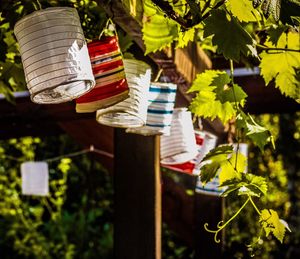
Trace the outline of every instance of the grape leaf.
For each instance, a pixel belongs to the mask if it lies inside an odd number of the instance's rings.
[[[300,52],[283,51],[279,51],[275,53],[268,53],[264,51],[260,55],[262,59],[260,65],[261,73],[267,85],[273,79],[275,79],[275,86],[284,94],[297,100],[300,98],[300,91],[299,87],[300,83],[297,79],[295,69],[300,67]],[[286,41],[286,35],[282,34],[279,39],[277,45],[278,48],[284,48],[287,46],[292,49],[299,50],[300,37],[299,33],[293,33],[289,32],[287,37],[289,41]],[[271,42],[266,43],[271,47],[277,47]]]
[[[208,70],[203,73],[198,74],[191,87],[187,92],[198,92],[196,96],[192,101],[190,105],[190,110],[198,116],[206,117],[213,119],[217,117],[224,123],[225,123],[236,115],[235,102],[235,97],[237,102],[241,105],[243,105],[246,94],[239,85],[232,85],[233,89],[227,85],[231,81],[227,73],[223,71],[213,70]],[[232,94],[234,89],[235,95]]]
[[[164,48],[170,45],[178,36],[178,27],[176,22],[170,19],[164,17],[163,13],[157,9],[154,5],[150,0],[146,0],[144,3],[144,15],[142,33],[143,31],[143,38],[146,48],[145,56],[146,55],[151,52],[155,52]]]
[[[261,151],[263,151],[266,144],[270,142],[272,143],[273,147],[275,146],[273,140],[273,138],[269,130],[263,127],[256,123],[251,115],[247,115],[241,111],[240,112],[237,117],[237,127],[240,129],[244,129],[246,136],[248,136],[254,143],[256,145],[260,148]]]
[[[276,46],[278,42],[278,41],[281,36],[289,27],[285,25],[279,25],[281,26],[273,25],[267,30],[267,34],[269,35],[269,39],[272,44]]]
[[[236,154],[237,153],[232,153],[232,156],[221,164],[220,168],[220,172],[219,176],[220,184],[222,184],[227,181],[234,178],[241,179],[241,173],[243,173],[246,167],[247,160],[245,156],[239,152]]]
[[[266,194],[268,190],[268,186],[265,178],[264,177],[251,174],[246,174],[245,177],[248,180],[246,180],[249,184],[246,186],[252,189],[255,188],[255,190],[259,190],[262,194],[266,195]]]
[[[195,29],[194,27],[188,30],[183,32],[181,31],[179,31],[178,36],[178,42],[176,47],[178,48],[182,48],[186,46],[189,42],[194,40],[195,33]]]
[[[226,59],[232,59],[238,62],[240,59],[241,52],[242,53],[247,56],[250,54],[254,56],[257,56],[256,50],[254,46],[255,42],[247,31],[245,31],[235,18],[231,16],[231,20],[228,19],[224,10],[212,10],[210,15],[205,21],[204,33],[204,37],[207,37],[213,34],[212,43],[217,46],[217,52],[223,54]]]
[[[243,90],[241,87],[236,84],[234,84],[230,87],[228,87],[221,90],[223,91],[219,91],[217,94],[218,99],[223,103],[227,101],[228,102],[234,103],[235,101],[241,105],[242,106],[244,105],[244,101],[247,96],[247,95]]]
[[[263,194],[265,195],[267,191],[267,185],[266,180],[264,177],[256,176],[252,174],[241,174],[240,177],[236,177],[225,181],[218,187],[227,187],[225,191],[222,194],[223,198],[224,197],[228,196],[231,192],[238,191],[238,195],[246,195],[260,197],[262,193]]]
[[[262,226],[266,233],[266,236],[268,236],[271,232],[282,244],[286,229],[286,228],[285,224],[282,223],[278,216],[277,212],[273,210],[269,210],[265,209],[261,211],[260,220],[260,222]]]
[[[205,184],[215,177],[222,164],[227,161],[229,153],[231,155],[233,151],[233,147],[230,145],[224,145],[216,148],[210,151],[203,159],[204,164],[201,168],[201,175],[200,173],[202,183]]]
[[[238,20],[246,22],[253,22],[257,21],[257,18],[255,17],[259,17],[259,13],[253,6],[251,0],[230,0],[229,2],[228,0],[228,5],[232,13]]]

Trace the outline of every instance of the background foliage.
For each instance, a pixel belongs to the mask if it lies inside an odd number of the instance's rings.
[[[43,139],[28,137],[0,142],[0,217],[1,227],[0,252],[1,258],[112,258],[112,234],[113,228],[112,224],[113,214],[112,206],[113,194],[111,179],[101,165],[86,155],[70,159],[64,158],[57,162],[49,162],[50,176],[50,195],[46,197],[22,196],[21,191],[20,165],[21,161],[40,160],[78,150],[78,146],[74,145],[69,137],[63,135],[59,137],[48,137]],[[11,155],[17,157],[18,161],[9,157]]]

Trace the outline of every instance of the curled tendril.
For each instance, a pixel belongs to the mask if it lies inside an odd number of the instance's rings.
[[[218,221],[217,228],[219,229],[215,230],[210,230],[208,227],[208,223],[206,223],[204,224],[204,228],[207,232],[214,233],[214,240],[216,243],[220,243],[220,238],[219,240],[217,236],[218,234],[226,225],[227,224],[223,224],[222,226],[223,220],[219,222]]]
[[[223,220],[219,221],[217,224],[217,230],[212,230],[208,228],[208,223],[206,223],[204,224],[204,228],[207,232],[212,233],[214,233],[214,240],[216,243],[220,243],[220,239],[218,239],[218,233],[224,229],[232,220],[238,216],[238,215],[247,204],[250,201],[251,197],[249,196],[248,198],[236,213],[228,220],[224,223]]]

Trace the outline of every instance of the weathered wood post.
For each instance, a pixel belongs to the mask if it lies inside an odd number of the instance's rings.
[[[122,129],[115,129],[114,142],[114,152],[115,156],[114,163],[114,202],[115,206],[114,235],[114,253],[116,259],[161,259],[161,189],[159,159],[159,136],[147,137],[134,134],[128,134]]]

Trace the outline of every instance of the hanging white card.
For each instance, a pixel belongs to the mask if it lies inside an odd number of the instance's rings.
[[[49,191],[49,177],[48,164],[45,162],[25,162],[21,164],[22,187],[22,194],[25,195],[33,195],[44,196],[48,195]]]

